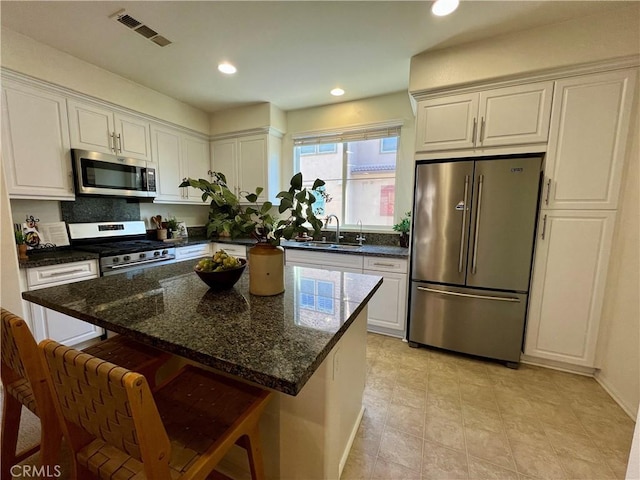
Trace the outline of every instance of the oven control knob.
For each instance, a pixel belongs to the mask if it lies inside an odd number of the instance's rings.
[[[120,259],[118,258],[120,257],[114,257],[112,260],[113,263],[118,263]]]
[[[146,258],[146,253],[140,253],[139,256],[140,259],[142,259]]]
[[[164,249],[166,250],[162,250],[162,256],[166,256],[168,254],[168,250]]]
[[[130,256],[126,255],[128,256],[124,256],[123,259],[123,261],[128,261],[130,260]]]
[[[154,251],[153,255],[155,256],[153,257],[157,257],[161,255],[161,252],[159,251]]]

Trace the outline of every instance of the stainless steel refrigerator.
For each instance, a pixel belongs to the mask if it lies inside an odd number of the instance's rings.
[[[412,240],[411,278],[408,339],[411,346],[426,345],[506,361],[508,366],[516,367],[519,362],[524,330],[533,251],[542,163],[541,155],[433,161],[417,160]]]

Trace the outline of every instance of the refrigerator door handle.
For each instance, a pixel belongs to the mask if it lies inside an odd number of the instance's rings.
[[[417,288],[418,290],[433,293],[462,297],[478,299],[487,300],[502,301],[506,302],[519,303],[520,299],[516,297],[498,297],[482,295],[467,294],[458,292],[445,291],[418,286]]]
[[[476,215],[474,234],[473,257],[472,258],[472,274],[475,274],[477,270],[477,255],[479,236],[480,217],[481,213],[482,199],[483,183],[484,175],[479,175],[478,186],[478,195]]]
[[[460,241],[459,262],[459,267],[458,272],[460,273],[463,271],[464,263],[463,264],[464,256],[464,248],[466,232],[466,223],[468,199],[469,175],[466,175],[465,177],[463,201],[464,207],[462,211],[462,216],[461,237]]]

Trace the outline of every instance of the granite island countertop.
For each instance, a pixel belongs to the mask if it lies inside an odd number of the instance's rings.
[[[382,283],[382,278],[377,276],[293,267],[285,267],[286,289],[283,294],[270,297],[260,297],[249,294],[249,268],[232,289],[218,292],[209,289],[192,270],[192,262],[183,262],[22,293],[23,299],[130,337],[172,353],[290,395],[297,395]],[[323,296],[301,290],[301,279],[312,281],[316,279],[324,282]]]

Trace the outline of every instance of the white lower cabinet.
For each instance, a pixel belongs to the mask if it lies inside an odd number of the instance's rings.
[[[101,336],[105,333],[102,328],[35,304],[30,303],[30,310],[34,336],[37,342],[49,338],[68,346],[74,346]],[[38,267],[27,269],[27,288],[33,290],[82,281],[99,277],[97,260],[88,260],[57,265]]]
[[[542,210],[540,220],[529,304],[528,320],[524,353],[529,357],[591,368],[595,367],[595,353],[603,301],[616,212],[612,211],[564,210]]]
[[[383,276],[383,283],[378,291],[374,295],[369,304],[368,317],[369,330],[401,337],[405,337],[407,294],[407,273],[408,263],[406,259],[371,257],[365,257],[363,273]]]
[[[247,259],[247,246],[240,244],[214,243],[211,246],[211,253],[213,254],[220,250],[224,250],[230,255],[240,258]]]
[[[408,263],[406,259],[382,257],[375,257],[286,249],[286,261],[287,265],[315,268],[321,268],[345,272],[362,273],[383,276],[383,283],[368,304],[368,330],[375,332],[404,338],[406,326],[407,280],[407,273]]]
[[[211,255],[211,243],[202,243],[204,244],[199,244],[181,247],[176,247],[176,261],[178,262],[191,259],[198,258]]]

